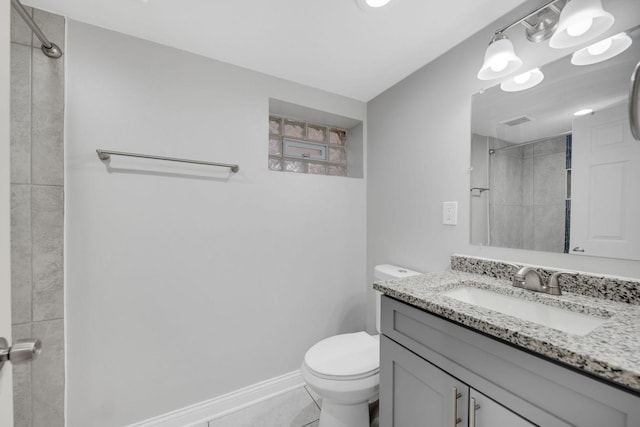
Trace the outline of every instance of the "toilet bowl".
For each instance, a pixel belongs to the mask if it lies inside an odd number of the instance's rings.
[[[333,336],[320,341],[310,348],[305,355],[301,370],[303,378],[308,386],[323,399],[320,418],[319,427],[369,427],[369,403],[378,399],[379,383],[379,336],[373,336],[363,331]],[[375,279],[380,280],[389,280],[413,276],[421,273],[386,264],[375,267]],[[379,319],[381,294],[376,291],[376,327],[380,333]]]

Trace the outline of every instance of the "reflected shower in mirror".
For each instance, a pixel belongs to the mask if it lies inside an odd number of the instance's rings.
[[[536,86],[513,92],[507,91],[498,84],[472,97],[471,177],[471,243],[476,244],[550,252],[634,259],[640,259],[640,144],[631,137],[627,112],[630,76],[640,58],[640,28],[635,27],[618,36],[627,45],[622,53],[595,63],[574,66],[573,53],[538,68],[545,78]],[[574,113],[586,109],[587,113],[579,116]],[[599,48],[587,53],[595,57]],[[610,45],[621,44],[617,38]]]

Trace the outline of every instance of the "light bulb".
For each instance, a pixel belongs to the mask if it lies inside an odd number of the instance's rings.
[[[490,66],[491,70],[495,72],[499,72],[505,70],[508,65],[509,61],[506,57],[501,55],[496,57],[492,59]]]
[[[593,19],[590,17],[586,17],[578,21],[567,27],[567,34],[573,37],[577,37],[587,32],[591,27],[593,23]]]
[[[374,8],[381,7],[387,4],[390,0],[365,0],[367,5]]]
[[[532,71],[529,71],[514,77],[513,80],[518,84],[523,84],[528,81],[531,77]]]
[[[587,47],[587,50],[589,54],[594,56],[599,55],[605,52],[611,48],[612,44],[612,38],[608,38],[606,39],[601,41]]]

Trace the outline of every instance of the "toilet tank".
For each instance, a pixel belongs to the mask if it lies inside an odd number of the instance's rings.
[[[375,266],[374,273],[374,277],[376,281],[392,280],[397,279],[420,275],[421,273],[397,266],[388,264],[384,264]],[[380,327],[381,301],[382,293],[374,290],[376,301],[376,328],[379,334],[381,332]]]

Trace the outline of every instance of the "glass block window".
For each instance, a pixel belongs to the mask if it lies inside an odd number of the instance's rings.
[[[269,160],[268,165],[270,170],[290,172],[339,176],[347,176],[347,156],[346,152],[347,136],[347,131],[339,128],[271,115],[269,119]]]

